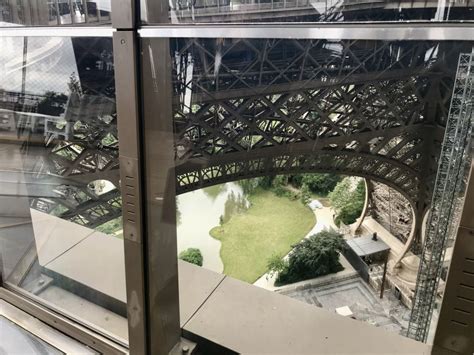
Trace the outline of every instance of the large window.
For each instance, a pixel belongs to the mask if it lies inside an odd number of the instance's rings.
[[[112,38],[56,37],[0,37],[0,74],[0,177],[1,181],[0,206],[0,248],[2,277],[6,285],[50,306],[54,309],[110,335],[125,344],[127,337],[125,272],[123,250],[122,213],[118,156],[118,142]]]
[[[160,183],[150,180],[150,197],[164,190],[163,212],[150,202],[148,223],[152,231],[162,229],[162,238],[177,239],[177,253],[181,259],[225,275],[382,328],[405,336],[408,331],[420,261],[424,258],[423,232],[426,228],[445,128],[460,118],[452,117],[451,96],[459,80],[460,57],[471,54],[473,43],[460,41],[398,41],[291,38],[235,38],[146,38],[142,41],[145,156],[147,174],[155,176]],[[449,266],[453,240],[446,243],[448,255],[441,264]],[[332,247],[334,258],[320,251]],[[437,291],[436,305],[441,303],[443,292]],[[338,236],[346,240],[339,245]]]
[[[80,25],[85,24],[94,25],[111,23],[111,4],[110,0],[99,0],[95,1],[83,0],[0,0],[0,26],[15,26],[19,25],[34,26]]]
[[[159,354],[188,345],[182,336],[196,340],[202,352],[271,352],[375,352],[393,344],[405,350],[424,349],[424,345],[399,336],[433,343],[463,205],[468,171],[474,83],[474,10],[471,1],[392,2],[388,1],[240,0],[35,0],[0,0],[0,298],[15,297],[16,306],[48,320],[50,325],[96,350]],[[452,321],[453,334],[466,332],[474,282],[464,278],[454,306],[459,314]],[[467,256],[467,275],[472,277],[472,258]]]
[[[150,24],[163,23],[181,24],[204,23],[238,23],[243,22],[264,23],[287,22],[328,22],[332,23],[351,22],[361,22],[436,21],[436,22],[473,20],[474,13],[472,5],[469,1],[463,2],[447,2],[440,0],[428,2],[381,1],[323,0],[169,0],[169,11],[156,0],[141,0],[142,5],[141,12],[143,20]]]

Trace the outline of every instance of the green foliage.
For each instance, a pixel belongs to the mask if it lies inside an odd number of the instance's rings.
[[[252,194],[256,191],[259,186],[259,178],[253,178],[251,179],[247,179],[238,181],[238,183],[242,188],[243,192],[248,195]]]
[[[333,230],[324,230],[306,239],[295,245],[289,256],[288,261],[277,261],[275,255],[267,262],[271,273],[278,273],[275,285],[282,285],[318,277],[343,270],[342,266],[339,262],[339,252],[345,248],[345,243],[342,235]]]
[[[302,185],[307,185],[310,191],[317,194],[325,196],[334,189],[338,182],[341,181],[341,177],[337,175],[333,174],[324,174],[314,173],[312,174],[303,174],[301,181]]]
[[[107,234],[114,234],[118,231],[123,229],[123,224],[122,217],[118,217],[118,218],[113,219],[95,228],[98,231]]]
[[[302,182],[303,176],[306,174],[299,174],[295,175],[290,175],[289,177],[289,181],[294,187],[298,188],[302,186]]]
[[[285,187],[280,185],[273,188],[272,190],[277,196],[281,197],[286,196],[289,191]]]
[[[232,190],[225,203],[224,208],[224,214],[220,216],[220,223],[221,225],[226,222],[230,220],[233,214],[244,212],[247,208],[247,202],[244,196],[239,194],[236,195]]]
[[[271,188],[273,182],[274,176],[266,176],[258,178],[259,180],[259,187],[260,187],[267,190]]]
[[[337,226],[341,222],[347,225],[354,223],[361,214],[364,206],[365,198],[365,185],[363,180],[359,181],[355,189],[352,185],[350,178],[345,178],[340,182],[338,183],[333,191],[329,195],[330,200],[333,207],[336,212],[335,222]]]
[[[196,248],[188,248],[180,253],[179,255],[179,259],[200,266],[202,266],[203,262],[203,257],[200,250]]]
[[[288,185],[288,176],[286,175],[278,175],[274,177],[272,181],[272,186],[273,188],[282,187]]]
[[[50,115],[58,116],[64,112],[65,110],[68,98],[65,94],[60,94],[52,91],[48,91],[44,94],[44,98],[38,103],[37,109],[38,113]]]
[[[263,177],[261,177],[242,180],[238,181],[238,183],[242,188],[244,193],[249,195],[255,193],[258,188],[261,188],[267,190],[271,188],[272,186],[273,177],[267,176]]]
[[[69,80],[68,87],[69,91],[73,94],[74,93],[80,95],[84,94],[83,93],[80,81],[77,77],[75,72],[74,72],[70,75]]]
[[[284,272],[287,272],[288,266],[288,262],[281,257],[281,256],[277,255],[273,254],[268,261],[267,266],[268,270],[269,270],[268,274],[269,276],[267,277],[272,277],[273,275],[277,275]]]
[[[311,200],[311,194],[308,185],[304,184],[303,183],[301,190],[301,200],[304,205],[307,205]]]

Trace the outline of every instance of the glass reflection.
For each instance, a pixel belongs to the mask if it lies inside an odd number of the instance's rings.
[[[0,26],[13,26],[17,25],[36,26],[56,26],[61,25],[110,23],[111,19],[111,0],[97,0],[93,1],[83,0],[40,0],[36,1],[18,0],[0,0]]]
[[[406,335],[422,246],[423,218],[430,203],[440,147],[448,116],[459,56],[472,51],[472,42],[419,41],[397,41],[219,38],[174,38],[165,43],[163,39],[144,39],[143,52],[145,122],[151,129],[145,131],[147,163],[156,164],[158,154],[174,153],[174,163],[154,167],[162,176],[163,191],[176,190],[177,216],[176,231],[178,252],[181,259],[319,307]],[[338,264],[326,259],[313,257],[303,241],[332,239],[336,245],[341,236],[348,249],[352,240],[352,253],[335,245]],[[169,137],[172,126],[174,144],[156,146],[149,141],[155,137]],[[315,273],[309,272],[311,265],[296,257],[298,251],[319,266]],[[354,251],[366,242],[379,247],[359,254]],[[160,99],[160,109],[171,114],[159,115],[153,108]],[[155,79],[170,76],[171,84]],[[336,235],[323,229],[336,229]],[[445,265],[450,263],[448,250]]]
[[[447,21],[474,20],[474,12],[472,4],[468,2],[448,2],[441,0],[430,2],[399,2],[369,1],[363,2],[351,0],[170,0],[168,21],[172,23],[197,23],[238,22],[353,22],[376,21]],[[155,0],[142,0],[142,19],[149,23],[155,23],[153,9],[156,9]]]
[[[85,38],[1,37],[0,42],[0,124],[0,255],[3,278],[10,287],[23,289],[79,320],[91,323],[125,342],[127,337],[126,312],[126,297],[122,232],[114,74],[112,43],[111,38]]]

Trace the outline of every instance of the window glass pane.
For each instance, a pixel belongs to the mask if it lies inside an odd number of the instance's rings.
[[[358,1],[318,0],[169,0],[169,14],[160,14],[161,7],[158,0],[142,0],[141,12],[143,21],[149,23],[165,22],[170,23],[208,23],[225,22],[229,23],[244,22],[353,22],[378,21],[382,22],[391,21],[451,21],[474,20],[474,11],[471,2],[448,2],[441,0],[429,2],[390,2],[370,1],[362,2]]]
[[[463,93],[464,70],[458,62],[462,54],[470,56],[473,42],[215,38],[148,39],[143,39],[143,65],[146,160],[149,193],[152,198],[165,190],[164,212],[150,208],[148,222],[151,230],[162,228],[163,238],[176,238],[179,258],[193,264],[337,313],[404,335],[408,326],[427,221],[444,133],[456,110],[450,111],[453,90]],[[453,240],[449,238],[444,266],[448,267]],[[443,295],[442,286],[435,303],[439,305]],[[440,285],[444,283],[446,273],[442,271]],[[167,228],[175,222],[174,232]]]
[[[52,26],[78,24],[88,24],[92,25],[107,24],[111,22],[111,0],[97,0],[93,1],[85,0],[37,0],[33,1],[25,0],[0,0],[0,26],[13,26],[17,25],[34,26]]]
[[[0,140],[0,255],[2,276],[8,286],[25,291],[54,308],[116,337],[125,342],[127,337],[126,300],[122,230],[113,54],[111,38],[1,37],[0,42]]]
[[[41,339],[30,333],[11,321],[0,315],[0,329],[2,329],[2,352],[13,354],[30,354],[53,355],[62,355],[64,353],[53,347]]]

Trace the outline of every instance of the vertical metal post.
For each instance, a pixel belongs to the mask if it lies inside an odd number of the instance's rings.
[[[471,158],[470,178],[468,178],[468,185],[465,200],[454,247],[442,305],[433,344],[433,354],[455,353],[464,354],[474,354],[474,302],[472,301],[474,293],[474,179],[474,154]]]
[[[171,20],[169,14],[169,5],[168,0],[147,0],[146,4],[147,14],[146,22],[152,24],[163,24],[170,23]]]
[[[75,19],[74,17],[75,13],[74,8],[74,4],[73,0],[69,0],[68,2],[69,6],[69,8],[71,19],[71,24],[75,24]]]
[[[382,300],[385,287],[386,276],[388,260],[389,252],[387,252],[386,255],[384,264],[384,268],[383,272],[381,288],[380,293],[380,300],[381,298]]]
[[[60,11],[59,4],[59,0],[55,0],[56,10],[57,20],[57,24],[60,25],[61,23]]]
[[[101,21],[100,7],[96,5],[97,17],[98,22],[100,23]]]
[[[174,139],[171,117],[171,69],[169,63],[168,39],[154,40],[151,45],[143,46],[137,40],[136,15],[132,0],[113,0],[112,23],[117,30],[114,34],[115,79],[116,83],[121,180],[124,231],[130,354],[166,354],[179,347],[181,331],[180,326],[177,257],[174,156]],[[151,63],[153,50],[159,55],[156,62]],[[143,49],[143,57],[140,61],[139,47]]]
[[[460,214],[459,210],[462,200],[462,193],[466,168],[465,163],[465,151],[469,145],[471,139],[470,134],[473,124],[472,98],[474,94],[474,60],[473,53],[460,53],[447,122],[438,165],[438,169],[432,198],[431,211],[428,220],[423,249],[421,256],[411,316],[407,333],[409,337],[422,341],[426,341],[430,327],[432,314],[435,303],[439,282],[448,239],[455,233]]]
[[[31,25],[29,26],[37,25],[37,22],[36,24],[32,15],[31,6],[30,1],[25,2],[22,3],[23,9],[24,19],[25,25]]]
[[[87,0],[82,0],[84,15],[85,19],[85,23],[88,23],[89,21]]]
[[[143,40],[142,47],[143,109],[144,131],[144,158],[146,169],[147,243],[149,263],[148,275],[149,285],[148,296],[150,300],[150,330],[153,335],[150,346],[153,354],[162,354],[169,352],[180,340],[179,302],[177,256],[175,180],[174,161],[174,138],[172,122],[172,100],[171,61],[169,45],[169,39],[165,38]]]
[[[146,261],[142,203],[143,203],[141,151],[140,136],[141,125],[140,121],[139,74],[137,62],[137,49],[133,1],[129,0],[114,0],[112,4],[112,26],[118,29],[114,34],[113,39],[118,125],[120,170],[123,211],[124,249],[127,295],[127,306],[129,341],[130,354],[149,354],[147,342],[148,331],[147,318],[148,307],[146,293]]]
[[[118,117],[119,152],[123,216],[124,242],[127,297],[127,307],[129,334],[129,346],[131,353],[147,354],[146,328],[147,314],[145,274],[146,267],[145,248],[143,233],[141,174],[139,135],[140,130],[138,84],[138,74],[136,70],[136,47],[134,31],[118,31],[113,34],[117,109]]]

